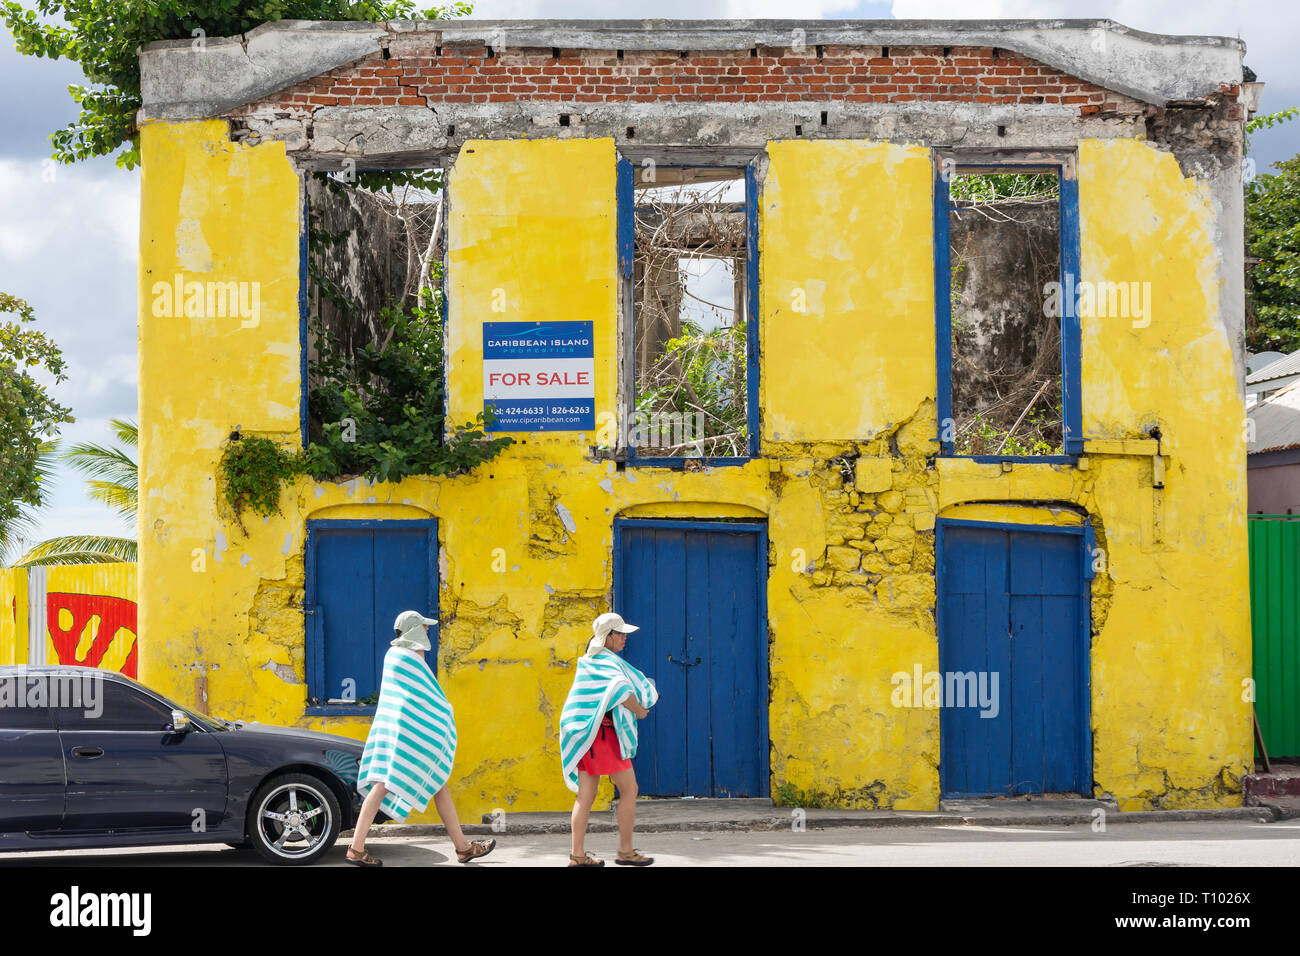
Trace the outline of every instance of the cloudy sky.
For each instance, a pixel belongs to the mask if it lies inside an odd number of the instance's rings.
[[[0,28],[0,88],[8,91],[0,109],[0,289],[27,299],[37,310],[39,327],[56,339],[69,361],[70,379],[55,389],[58,399],[72,407],[78,422],[63,429],[64,439],[108,443],[108,420],[137,417],[136,282],[139,172],[122,172],[107,158],[66,167],[49,163],[48,134],[77,115],[65,87],[82,80],[75,65],[19,57],[8,34]],[[879,3],[827,0],[482,0],[474,5],[476,18],[814,18],[897,19],[1105,17],[1150,32],[1237,36],[1248,44],[1246,61],[1267,84],[1261,110],[1270,113],[1300,103],[1300,77],[1293,48],[1300,31],[1300,5],[1291,0],[1103,0],[1091,3],[1060,0],[901,0]],[[78,475],[61,471],[38,537],[70,533],[135,534],[109,512],[85,498]],[[1260,166],[1300,153],[1300,120],[1256,136],[1251,149]]]

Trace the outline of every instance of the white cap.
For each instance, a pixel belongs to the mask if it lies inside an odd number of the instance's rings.
[[[587,647],[587,655],[595,654],[604,648],[606,638],[610,632],[615,631],[626,634],[639,630],[638,626],[627,624],[619,614],[610,612],[600,615],[593,622],[593,631],[594,635]]]
[[[412,629],[418,625],[425,626],[434,626],[439,622],[435,619],[424,617],[412,609],[399,614],[394,623],[394,629],[398,632],[403,634],[407,631]]]

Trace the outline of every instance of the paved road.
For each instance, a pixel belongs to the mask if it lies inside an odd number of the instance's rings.
[[[1096,834],[1088,826],[996,827],[960,826],[811,830],[804,832],[673,832],[641,834],[636,843],[643,853],[656,857],[656,866],[1021,866],[1054,865],[1091,866],[1193,865],[1300,866],[1300,820],[1265,824],[1237,822],[1122,824]],[[0,855],[0,867],[64,864],[80,867],[128,865],[147,866],[262,866],[254,852],[202,846],[161,849]],[[515,835],[499,833],[497,851],[473,866],[557,866],[566,863],[568,846],[565,835]],[[439,836],[374,839],[369,848],[389,866],[457,865],[448,842]],[[587,849],[611,862],[618,842],[611,833],[590,836]],[[345,866],[343,842],[332,849],[324,865]]]

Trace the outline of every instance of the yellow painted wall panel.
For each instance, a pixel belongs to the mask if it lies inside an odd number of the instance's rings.
[[[482,329],[484,322],[592,321],[594,325],[596,415],[614,412],[617,389],[616,156],[612,139],[578,140],[495,141],[475,140],[464,143],[450,178],[451,201],[447,254],[449,279],[447,352],[449,357],[450,420],[457,424],[473,418],[483,406]],[[595,443],[577,433],[562,433],[557,440]]]
[[[28,663],[28,599],[27,570],[22,568],[0,568],[0,664],[14,665]]]
[[[868,438],[915,415],[923,401],[935,397],[931,162],[926,148],[859,141],[796,141],[769,142],[769,165],[762,195],[760,239],[763,435],[767,440],[796,441]]]

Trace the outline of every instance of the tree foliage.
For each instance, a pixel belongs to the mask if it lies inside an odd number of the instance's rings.
[[[182,39],[201,45],[208,38],[240,35],[261,24],[282,19],[372,21],[415,18],[436,19],[463,16],[470,12],[470,5],[460,2],[418,10],[413,0],[37,0],[29,7],[19,0],[0,0],[0,19],[10,31],[20,54],[74,61],[80,66],[89,85],[71,85],[68,91],[81,110],[78,120],[51,134],[54,158],[64,163],[115,153],[119,167],[132,168],[139,163],[139,144],[135,118],[141,102],[138,48],[153,41]]]
[[[1261,174],[1245,185],[1245,242],[1247,250],[1258,260],[1248,272],[1247,348],[1253,351],[1291,352],[1300,349],[1300,155],[1271,165],[1278,172]],[[1247,133],[1271,128],[1300,114],[1300,107],[1293,107],[1276,113],[1252,118],[1247,124]]]
[[[0,315],[15,315],[17,320],[0,321],[0,529],[21,518],[24,506],[35,508],[43,503],[43,485],[47,477],[40,465],[42,442],[55,436],[60,425],[74,420],[70,409],[55,401],[36,375],[44,373],[57,383],[66,380],[66,363],[58,346],[43,333],[25,326],[35,320],[34,311],[27,302],[10,294],[0,292]]]
[[[1300,156],[1273,164],[1278,173],[1261,175],[1248,185],[1246,207],[1246,244],[1258,261],[1252,268],[1250,278],[1254,323],[1248,334],[1248,347],[1253,351],[1272,350],[1290,352],[1300,348]]]

